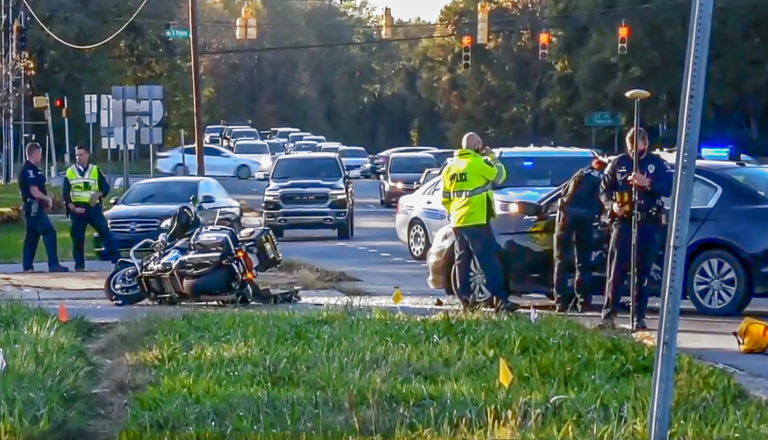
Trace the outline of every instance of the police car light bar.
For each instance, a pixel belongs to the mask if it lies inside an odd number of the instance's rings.
[[[708,160],[729,161],[734,149],[730,147],[702,147],[700,153],[702,158]]]

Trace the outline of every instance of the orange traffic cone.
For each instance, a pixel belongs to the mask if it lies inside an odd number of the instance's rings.
[[[58,318],[60,322],[64,323],[68,322],[69,318],[68,316],[68,312],[64,304],[60,302],[58,313]]]

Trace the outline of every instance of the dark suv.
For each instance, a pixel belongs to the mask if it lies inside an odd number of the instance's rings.
[[[272,229],[277,237],[281,237],[285,229],[336,229],[339,239],[348,239],[354,235],[354,190],[350,179],[346,174],[337,154],[321,153],[282,156],[278,158],[268,179],[263,175],[256,176],[262,180],[270,180],[264,194],[263,211],[264,225]]]

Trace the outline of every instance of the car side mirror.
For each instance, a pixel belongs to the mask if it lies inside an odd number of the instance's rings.
[[[516,211],[520,214],[526,216],[531,216],[538,217],[542,215],[543,211],[542,206],[537,203],[530,202],[526,201],[518,201],[513,204],[516,205]]]
[[[256,172],[254,176],[256,181],[268,181],[269,179],[269,177],[266,172]]]
[[[215,199],[212,195],[208,194],[204,194],[201,199],[201,204],[210,204],[215,203]]]

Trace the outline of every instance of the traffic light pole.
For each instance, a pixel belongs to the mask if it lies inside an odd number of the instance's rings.
[[[677,145],[682,147],[676,158],[671,214],[665,253],[660,315],[649,416],[649,435],[651,440],[664,440],[668,438],[674,387],[680,305],[682,293],[694,175],[703,106],[714,0],[694,0],[692,5],[678,126]]]
[[[194,124],[194,135],[196,150],[196,167],[198,176],[205,176],[203,141],[203,132],[201,108],[201,99],[200,72],[198,46],[197,7],[197,0],[189,0],[190,49],[191,54],[192,74],[193,100]]]
[[[70,144],[69,129],[68,100],[66,96],[64,98],[64,107],[62,111],[64,113],[65,131],[65,158],[64,162],[68,167],[70,164]]]

